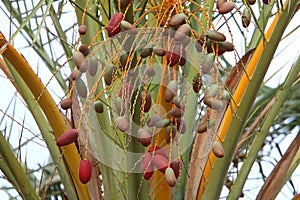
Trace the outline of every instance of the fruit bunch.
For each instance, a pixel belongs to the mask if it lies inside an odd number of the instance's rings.
[[[164,174],[168,184],[173,187],[181,173],[182,163],[178,142],[186,134],[194,134],[206,132],[212,135],[207,154],[211,151],[220,159],[225,154],[220,141],[215,135],[218,116],[227,105],[230,99],[230,92],[224,86],[219,59],[223,54],[236,50],[232,41],[228,41],[224,33],[217,30],[213,25],[208,28],[198,21],[201,31],[191,28],[190,19],[194,17],[192,13],[183,10],[176,2],[172,4],[168,1],[175,9],[164,5],[168,15],[155,12],[160,25],[151,28],[139,24],[141,19],[134,22],[126,21],[126,10],[133,1],[118,1],[119,10],[112,15],[108,23],[99,33],[104,35],[105,40],[99,43],[81,44],[73,53],[73,58],[76,68],[71,72],[70,79],[71,84],[69,95],[60,102],[62,110],[72,109],[72,98],[75,90],[80,97],[82,113],[80,119],[83,125],[84,115],[93,112],[99,116],[106,112],[116,134],[129,138],[133,136],[145,150],[141,163],[141,170],[146,180],[150,179],[156,168]],[[239,11],[234,2],[223,0],[218,0],[216,6],[218,14],[225,15],[235,9],[241,13],[243,26],[248,27],[251,21],[251,14],[248,4],[243,13]],[[92,165],[84,156],[79,168],[79,176],[82,183],[87,183],[91,177]],[[188,98],[191,92],[196,96],[195,100],[197,101],[195,119],[187,124],[185,116],[189,105]],[[79,130],[72,129],[65,132],[57,141],[58,146],[68,145],[77,139]],[[78,30],[80,37],[85,35],[89,29],[83,23]],[[86,81],[89,77],[93,79],[92,84]],[[256,2],[248,0],[250,6]],[[176,147],[179,153],[173,153]],[[197,124],[193,129],[189,126]]]

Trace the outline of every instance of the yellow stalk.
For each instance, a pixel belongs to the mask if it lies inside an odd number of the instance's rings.
[[[34,96],[38,101],[37,103],[39,104],[46,116],[53,130],[55,138],[58,138],[65,131],[70,128],[68,124],[63,116],[60,112],[50,94],[38,77],[31,68],[28,62],[24,58],[23,56],[19,54],[15,48],[9,43],[0,31],[0,48],[4,48],[1,53],[15,68],[20,75],[28,86]],[[86,185],[81,183],[78,177],[78,168],[80,160],[79,154],[74,143],[61,149],[64,155],[64,158],[69,170],[77,192],[79,199],[90,199],[87,191]]]
[[[163,199],[161,200],[167,199],[171,199],[171,189],[170,187],[165,180],[164,174],[158,170],[156,170],[153,175],[153,182],[152,186],[154,189],[153,193],[153,197],[156,199]],[[165,94],[166,86],[168,83],[168,67],[166,58],[164,56],[162,64],[162,72],[159,91],[158,92],[157,101],[156,103],[164,108],[167,112],[171,110],[172,104],[165,101],[164,94]],[[164,143],[166,138],[165,135],[166,128],[162,128],[160,132],[156,135],[155,140],[156,145],[159,145]]]
[[[247,74],[245,73],[243,74],[241,79],[233,95],[233,100],[231,100],[231,102],[232,108],[228,107],[221,123],[218,134],[220,139],[220,140],[224,140],[229,128],[230,124],[234,117],[233,112],[235,112],[238,107],[239,107],[241,99],[245,94],[246,88],[249,83],[249,77],[251,81],[251,79],[254,71],[256,67],[260,67],[257,64],[262,53],[264,48],[265,42],[266,41],[261,41],[246,67],[246,70]],[[201,199],[202,194],[205,188],[206,183],[210,174],[211,169],[214,165],[215,157],[212,152],[211,152],[209,156],[209,160],[206,164],[204,169],[202,179],[201,177],[200,185],[198,190],[197,199]],[[279,18],[279,14],[278,12],[274,19],[265,36],[266,40],[268,41],[272,32],[273,32],[275,26]]]

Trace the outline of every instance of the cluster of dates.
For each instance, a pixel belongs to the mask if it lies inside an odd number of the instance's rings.
[[[138,91],[138,98],[140,109],[142,114],[148,113],[146,123],[138,129],[136,136],[139,142],[147,148],[142,160],[142,172],[146,180],[150,179],[153,173],[155,168],[165,174],[166,181],[171,187],[175,186],[177,178],[179,177],[182,165],[182,161],[178,158],[173,161],[164,148],[157,145],[153,139],[156,131],[161,129],[165,130],[165,140],[166,144],[173,143],[178,135],[186,132],[186,124],[183,118],[186,108],[186,103],[183,97],[178,96],[180,86],[176,80],[169,79],[162,97],[167,104],[171,104],[171,109],[167,111],[169,116],[162,116],[154,112],[150,112],[154,102],[150,92],[146,90]],[[185,66],[187,62],[186,58],[187,54],[186,49],[191,41],[189,37],[193,31],[188,23],[187,18],[183,13],[173,15],[166,24],[175,31],[171,32],[162,32],[162,36],[171,37],[172,41],[168,47],[164,47],[153,42],[147,43],[139,53],[133,52],[141,59],[145,59],[156,56],[166,59],[167,65],[172,69],[178,69],[178,66]],[[221,33],[215,30],[207,30],[198,38],[195,47],[198,52],[201,52],[201,62],[199,68],[199,73],[195,74],[192,83],[192,88],[195,93],[202,91],[202,76],[211,72],[218,73],[215,64],[215,57],[221,55],[226,52],[235,50],[233,44],[227,41],[225,36]],[[95,76],[99,68],[99,63],[96,54],[91,54],[89,49],[86,44],[81,44],[78,50],[73,53],[73,59],[76,66],[70,77],[75,83],[75,87],[78,93],[82,98],[86,98],[88,93],[87,87],[81,78],[82,74],[88,72],[90,76]],[[135,92],[135,87],[130,81],[126,82],[124,78],[118,94],[114,99],[113,108],[117,115],[114,119],[116,125],[120,131],[125,132],[130,131],[131,125],[127,111],[130,111],[127,104],[130,104]],[[129,61],[132,57],[132,52],[127,52],[123,49],[116,61],[107,64],[101,73],[104,81],[107,87],[112,86],[116,80],[123,76],[134,77],[134,72]],[[218,111],[224,108],[224,102],[229,100],[230,96],[228,92],[220,87],[217,83],[206,87],[205,90],[203,103],[210,109]],[[124,14],[120,12],[116,12],[111,18],[106,28],[108,37],[113,38],[123,31],[132,36],[139,35],[139,29],[135,26],[124,19]],[[82,183],[86,183],[90,180],[92,171],[92,163],[88,160],[84,159],[80,162],[79,171],[79,176]],[[78,133],[76,129],[70,129],[64,133],[57,140],[57,146],[64,146],[77,141]],[[228,2],[225,0],[217,0],[217,7],[220,14],[225,14],[231,11],[235,6],[233,2]],[[201,133],[214,126],[214,123],[207,116],[202,118],[196,132]],[[224,150],[219,142],[214,141],[212,147],[213,153],[218,157],[224,157]],[[102,114],[106,105],[99,99],[93,100],[93,107],[96,113]],[[151,80],[157,73],[154,67],[148,64],[144,72],[148,80]],[[62,109],[66,110],[71,108],[72,104],[71,96],[62,100],[60,104]],[[243,25],[249,24],[251,19],[249,19],[250,13],[244,13]],[[80,25],[78,31],[82,35],[86,34],[87,28],[85,25]]]

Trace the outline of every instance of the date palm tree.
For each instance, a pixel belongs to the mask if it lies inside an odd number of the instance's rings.
[[[94,0],[44,1],[5,1],[1,2],[2,12],[9,24],[9,30],[0,30],[0,64],[4,79],[11,81],[4,86],[16,91],[23,106],[19,109],[13,97],[8,106],[1,104],[0,167],[4,177],[12,187],[3,189],[16,191],[18,196],[24,199],[51,199],[55,198],[70,199],[219,199],[224,196],[229,199],[237,199],[241,196],[260,199],[274,199],[288,184],[294,188],[292,178],[299,161],[300,134],[291,141],[287,150],[276,158],[270,154],[276,149],[281,152],[278,140],[299,131],[299,80],[300,58],[295,49],[291,50],[285,41],[299,33],[299,25],[289,30],[289,24],[297,23],[296,15],[300,4],[299,0],[274,1],[247,0],[239,1],[214,0],[194,1],[164,0],[143,1],[131,0],[98,1]],[[287,45],[278,55],[279,59],[285,60],[283,52],[289,52],[294,60],[284,66],[288,71],[284,80],[274,87],[270,87],[264,82],[268,69],[274,77],[279,72],[272,70],[275,52],[282,45]],[[22,157],[28,146],[40,143],[51,158],[46,164],[36,160],[39,167],[35,170],[27,166],[27,159],[35,156],[29,153]],[[250,172],[258,165],[261,186],[256,191],[248,190],[246,186],[253,176]],[[16,114],[17,110],[25,110],[34,120],[20,122]],[[267,159],[272,158],[272,171],[265,175]],[[38,133],[30,128],[33,123],[38,129]],[[295,188],[289,197],[298,195]],[[20,137],[17,145],[13,141],[15,137]],[[26,48],[18,47],[18,43],[24,43]],[[17,126],[18,136],[14,135]]]

